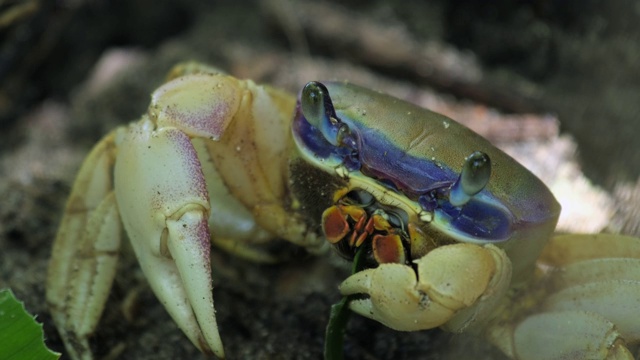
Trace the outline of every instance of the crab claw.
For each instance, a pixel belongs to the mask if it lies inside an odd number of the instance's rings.
[[[434,328],[442,325],[453,319],[457,313],[467,309],[482,309],[481,305],[498,297],[506,291],[510,278],[510,265],[503,251],[492,245],[482,246],[464,243],[438,247],[423,257],[414,261],[417,267],[417,273],[412,267],[397,263],[381,264],[377,268],[364,270],[349,277],[341,284],[340,289],[343,295],[366,294],[369,298],[350,301],[351,310],[363,316],[370,318],[398,331],[413,331]],[[466,319],[475,319],[475,313],[471,317],[466,314]]]
[[[132,125],[118,135],[119,155],[115,167],[116,197],[121,211],[122,219],[141,267],[154,292],[178,325],[195,345],[202,351],[223,358],[224,352],[218,330],[213,302],[210,255],[210,239],[207,221],[210,210],[209,199],[200,162],[188,135],[175,128],[156,129],[149,120]]]

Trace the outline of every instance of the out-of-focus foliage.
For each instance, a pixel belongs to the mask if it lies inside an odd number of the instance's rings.
[[[25,310],[23,303],[17,300],[11,291],[12,290],[4,289],[0,291],[0,359],[13,359],[17,360],[26,359],[58,359],[60,355],[49,350],[44,343],[42,325],[36,322],[34,317]]]

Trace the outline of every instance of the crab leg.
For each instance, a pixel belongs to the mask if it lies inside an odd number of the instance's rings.
[[[210,209],[208,193],[199,160],[188,135],[172,126],[156,130],[152,122],[146,118],[118,135],[119,154],[115,169],[116,194],[124,224],[139,262],[154,292],[178,325],[198,348],[207,353],[213,352],[217,356],[223,359],[224,353],[218,330],[213,303],[210,255],[210,239],[207,221]]]
[[[635,315],[640,313],[640,241],[634,238],[617,235],[598,234],[594,235],[563,235],[552,238],[539,259],[538,266],[545,271],[532,285],[530,290],[523,293],[525,300],[512,300],[513,304],[526,302],[536,306],[532,309],[525,307],[527,313],[534,313],[518,323],[503,321],[490,326],[486,332],[490,340],[511,357],[523,360],[531,359],[585,358],[634,359],[627,347],[631,350],[640,343],[640,326]],[[518,307],[514,306],[513,317],[517,319]]]
[[[47,300],[54,320],[70,355],[74,358],[92,358],[87,338],[95,329],[103,309],[115,275],[121,238],[121,227],[111,177],[114,160],[114,133],[111,133],[96,145],[83,164],[74,185],[54,244],[52,260],[49,266],[47,282]]]

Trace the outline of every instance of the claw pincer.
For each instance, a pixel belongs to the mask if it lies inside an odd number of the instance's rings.
[[[210,352],[209,343],[220,357],[224,356],[215,318],[212,293],[209,232],[207,222],[210,206],[204,178],[197,155],[188,136],[181,131],[173,128],[158,130],[149,122],[142,122],[131,126],[121,140],[120,155],[116,161],[114,174],[116,193],[124,226],[143,271],[156,295],[188,337],[204,351]]]

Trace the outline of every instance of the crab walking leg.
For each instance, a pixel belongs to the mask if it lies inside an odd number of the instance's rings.
[[[114,133],[111,133],[96,145],[83,164],[76,179],[54,244],[52,260],[49,265],[47,283],[47,299],[52,315],[67,349],[72,357],[78,359],[91,359],[91,353],[87,339],[94,331],[101,315],[115,275],[121,238],[121,226],[111,179],[114,160]]]
[[[586,235],[571,234],[552,238],[539,261],[547,266],[553,266],[554,270],[542,279],[542,285],[550,294],[545,299],[542,306],[543,311],[551,313],[558,312],[570,313],[575,319],[579,316],[587,321],[611,324],[615,330],[610,330],[606,327],[599,332],[591,330],[593,335],[587,338],[592,342],[587,348],[578,346],[586,340],[574,338],[564,344],[566,349],[570,344],[574,346],[573,353],[579,354],[594,349],[607,352],[607,358],[612,358],[619,353],[628,353],[623,344],[635,346],[640,342],[640,323],[635,315],[640,313],[640,240],[635,238],[608,234]],[[515,335],[530,337],[534,336],[526,325],[534,320],[528,320],[517,327]],[[546,324],[550,329],[559,328],[561,320],[549,316]],[[574,324],[574,333],[578,331],[580,322],[576,320]],[[516,352],[526,345],[516,343]],[[614,339],[613,332],[618,336]]]
[[[624,359],[633,360],[633,356],[626,347],[624,340],[614,324],[598,314],[577,310],[545,313],[532,315],[518,325],[514,332],[513,337],[515,352],[509,354],[512,358],[520,360],[588,359],[615,359],[620,360]]]
[[[584,235],[573,234],[556,236],[549,241],[537,263],[541,270],[529,288],[513,294],[518,297],[506,304],[526,304],[522,306],[509,305],[506,314],[515,319],[524,319],[516,323],[504,319],[489,326],[486,333],[491,341],[510,357],[521,360],[534,359],[584,358],[603,359],[634,359],[626,346],[637,347],[640,342],[640,323],[635,315],[640,312],[640,240],[635,238],[608,234],[594,234]],[[544,344],[544,352],[540,351],[539,344]]]
[[[156,129],[151,121],[144,118],[138,123],[134,124],[118,135],[119,153],[115,168],[116,195],[124,224],[139,262],[154,292],[178,325],[198,348],[207,353],[211,352],[223,359],[224,353],[218,330],[213,302],[210,256],[210,239],[207,221],[210,208],[205,181],[197,154],[188,136],[180,130],[170,127]]]

